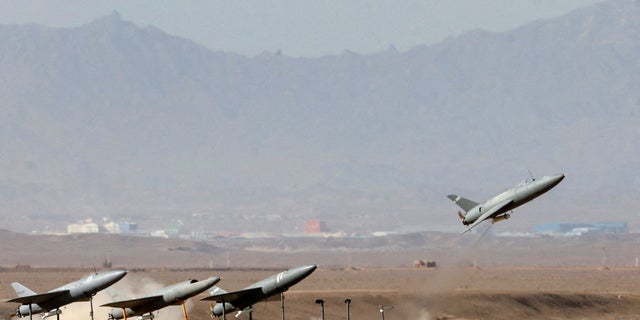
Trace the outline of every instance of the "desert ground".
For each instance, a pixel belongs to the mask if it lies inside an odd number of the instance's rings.
[[[207,243],[181,240],[92,235],[80,236],[30,236],[0,231],[0,297],[8,299],[16,296],[9,283],[18,281],[37,292],[44,292],[92,273],[105,269],[102,264],[106,257],[113,263],[112,269],[128,269],[128,276],[94,298],[95,320],[106,320],[109,309],[98,306],[113,300],[144,295],[174,282],[217,276],[223,278],[217,285],[227,290],[236,290],[290,267],[317,263],[318,270],[285,293],[285,319],[320,319],[321,309],[315,299],[325,300],[325,319],[347,319],[345,299],[351,299],[350,319],[381,319],[380,305],[391,307],[384,312],[385,319],[640,319],[640,269],[637,264],[639,236],[634,234],[612,237],[537,239],[461,237],[457,235],[435,234],[411,235],[393,238],[359,239],[282,239],[242,241],[234,239]],[[280,302],[262,302],[254,306],[253,319],[282,319]],[[209,320],[209,303],[200,300],[207,292],[187,302],[189,320]],[[62,320],[89,319],[89,303],[79,302],[63,308]],[[157,320],[182,319],[181,307],[175,306],[160,310]],[[414,269],[413,259],[437,260],[437,268]],[[1,303],[0,319],[6,319],[18,305],[14,303]],[[248,319],[245,313],[239,319]]]
[[[406,268],[380,268],[340,270],[319,267],[312,275],[285,293],[285,319],[320,319],[321,310],[315,299],[325,300],[325,319],[346,319],[345,299],[351,299],[350,319],[380,319],[379,305],[393,306],[384,313],[384,319],[640,319],[640,271],[628,268],[548,268],[544,267],[526,268],[438,268],[434,270]],[[107,319],[108,308],[98,306],[109,301],[111,294],[130,296],[147,293],[163,286],[190,278],[201,279],[214,275],[223,278],[218,285],[226,289],[240,289],[279,270],[264,270],[136,269],[131,271],[122,281],[97,295],[94,300],[95,319]],[[38,292],[47,290],[89,274],[91,270],[43,269],[39,270],[10,270],[0,273],[0,294],[7,299],[14,296],[9,285],[11,281],[19,281]],[[254,305],[253,319],[282,319],[281,305],[278,301]],[[209,304],[198,299],[207,295],[204,293],[188,302],[188,318],[195,320],[209,319]],[[63,309],[62,319],[89,319],[89,304],[81,301]],[[173,306],[160,311],[157,320],[182,319],[181,307]],[[13,312],[16,304],[4,303],[0,312],[4,318]],[[247,314],[240,317],[247,319]]]

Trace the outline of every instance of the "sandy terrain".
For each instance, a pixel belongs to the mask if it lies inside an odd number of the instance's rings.
[[[211,276],[221,276],[220,287],[234,291],[289,267],[316,263],[319,269],[287,293],[285,300],[286,319],[320,319],[320,306],[313,301],[324,298],[326,319],[346,319],[345,298],[351,299],[351,319],[380,319],[379,305],[394,306],[385,312],[386,319],[640,319],[640,268],[636,267],[640,237],[633,235],[571,238],[502,238],[437,234],[420,234],[368,239],[270,239],[242,240],[232,239],[207,243],[182,240],[115,236],[111,235],[29,236],[0,231],[0,297],[7,299],[15,296],[9,283],[19,281],[37,292],[44,292],[89,274],[109,256],[115,268],[125,268],[130,272],[123,280],[95,297],[95,319],[106,320],[108,309],[97,306],[112,300],[111,295],[118,294],[119,298],[134,297],[152,292],[163,286],[191,278],[202,279]],[[255,304],[254,319],[281,319],[280,302]],[[188,303],[190,320],[209,320],[209,304],[192,298]],[[78,303],[63,309],[62,320],[88,319],[89,307],[87,303]],[[418,258],[437,259],[437,270],[412,269],[412,260]],[[158,320],[183,319],[179,306],[160,310]],[[4,303],[0,305],[0,320],[13,312],[16,304]]]
[[[385,312],[385,319],[640,319],[640,291],[637,287],[640,279],[640,271],[626,268],[603,270],[596,268],[458,268],[431,270],[418,270],[410,268],[380,268],[356,270],[339,270],[319,268],[315,273],[285,294],[285,319],[319,319],[321,307],[314,303],[315,299],[325,299],[325,319],[346,319],[345,298],[351,298],[351,319],[380,319],[379,305],[394,306]],[[220,286],[227,289],[238,289],[278,271],[274,270],[217,271],[197,270],[150,270],[132,271],[109,291],[132,295],[149,292],[164,285],[190,278],[201,279],[213,275],[221,276]],[[50,270],[8,271],[0,273],[0,294],[7,299],[13,296],[9,283],[17,280],[37,291],[43,291],[90,273],[88,270]],[[254,319],[281,319],[280,302],[259,303],[255,306]],[[188,303],[190,320],[208,319],[208,303],[193,299]],[[88,303],[78,303],[64,309],[62,319],[88,319]],[[108,309],[96,307],[110,299],[106,291],[95,297],[96,319],[106,319]],[[170,307],[159,312],[158,320],[182,319],[180,307]],[[13,311],[14,304],[4,303],[0,313],[6,316]]]

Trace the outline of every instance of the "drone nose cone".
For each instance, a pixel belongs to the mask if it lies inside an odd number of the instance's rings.
[[[103,289],[121,280],[127,273],[125,270],[116,270],[98,274],[88,277],[86,283],[88,285],[92,283],[95,287]]]
[[[221,278],[213,276],[215,277],[210,277],[204,280],[203,282],[204,282],[210,287],[214,285],[220,281],[220,279]]]
[[[114,270],[116,271],[111,271],[105,276],[107,277],[114,280],[119,280],[123,278],[127,273],[127,271],[123,270]]]
[[[556,174],[558,175],[554,175],[550,176],[550,180],[554,186],[555,185],[556,185],[562,181],[565,177],[565,175],[563,174]]]
[[[317,267],[317,265],[309,265],[307,266],[303,266],[293,269],[291,273],[296,278],[304,278],[311,274],[313,272],[314,272]]]
[[[317,265],[311,265],[303,267],[302,266],[302,270],[305,275],[308,275],[315,271],[317,269]]]
[[[564,174],[558,174],[554,175],[546,176],[536,181],[537,183],[538,188],[539,188],[545,191],[542,192],[545,192],[553,188],[558,184],[565,178]]]

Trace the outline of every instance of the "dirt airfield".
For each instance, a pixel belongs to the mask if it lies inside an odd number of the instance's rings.
[[[345,299],[351,299],[350,319],[381,319],[380,305],[394,307],[385,311],[383,319],[557,319],[640,319],[640,270],[637,266],[640,244],[638,235],[560,238],[534,238],[462,237],[444,234],[417,234],[375,239],[258,239],[254,241],[232,239],[207,243],[182,240],[104,235],[25,235],[0,231],[0,297],[6,299],[16,297],[9,283],[18,281],[37,292],[45,292],[90,274],[108,258],[113,262],[113,269],[125,268],[130,273],[123,279],[94,298],[95,320],[106,320],[110,308],[98,307],[113,300],[138,297],[180,281],[218,276],[222,279],[217,285],[227,290],[237,290],[285,269],[301,265],[318,264],[317,270],[285,294],[285,319],[320,320],[321,308],[316,299],[325,300],[325,319],[347,319]],[[187,302],[189,320],[209,320],[209,303],[200,300],[207,292]],[[253,319],[282,319],[280,302],[254,304]],[[63,308],[62,320],[89,319],[89,303],[81,302]],[[183,318],[179,305],[160,310],[156,320],[178,320]],[[425,258],[438,261],[435,269],[413,269],[412,260]],[[0,319],[6,319],[18,305],[13,303],[1,303]],[[238,319],[249,319],[246,313]]]
[[[285,294],[285,319],[320,319],[321,307],[315,303],[316,298],[325,300],[325,319],[346,319],[345,299],[351,299],[350,310],[351,319],[381,319],[379,305],[394,307],[385,311],[384,319],[640,319],[640,291],[638,287],[640,272],[634,268],[616,268],[605,270],[597,268],[441,268],[434,270],[406,268],[374,268],[344,270],[319,267],[314,273]],[[97,295],[94,300],[96,320],[107,320],[108,309],[98,305],[108,302],[113,294],[132,297],[150,292],[163,286],[190,278],[201,279],[214,275],[223,278],[218,285],[228,290],[240,289],[279,270],[214,270],[192,269],[175,270],[161,269],[133,270],[119,283]],[[47,269],[26,270],[4,270],[0,275],[0,294],[6,299],[14,296],[9,283],[19,281],[38,292],[43,292],[91,273],[91,270]],[[253,319],[282,319],[280,302],[262,303],[254,306]],[[187,305],[189,319],[198,320],[209,319],[209,303],[198,300],[207,294],[190,299]],[[89,319],[89,303],[76,303],[63,309],[62,319]],[[183,319],[180,307],[173,306],[160,311],[157,320]],[[3,319],[13,312],[17,304],[3,303],[0,311]]]

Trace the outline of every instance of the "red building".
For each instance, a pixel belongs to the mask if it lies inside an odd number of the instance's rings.
[[[326,232],[327,230],[325,222],[320,220],[308,220],[306,223],[305,232],[308,233],[317,233]]]

